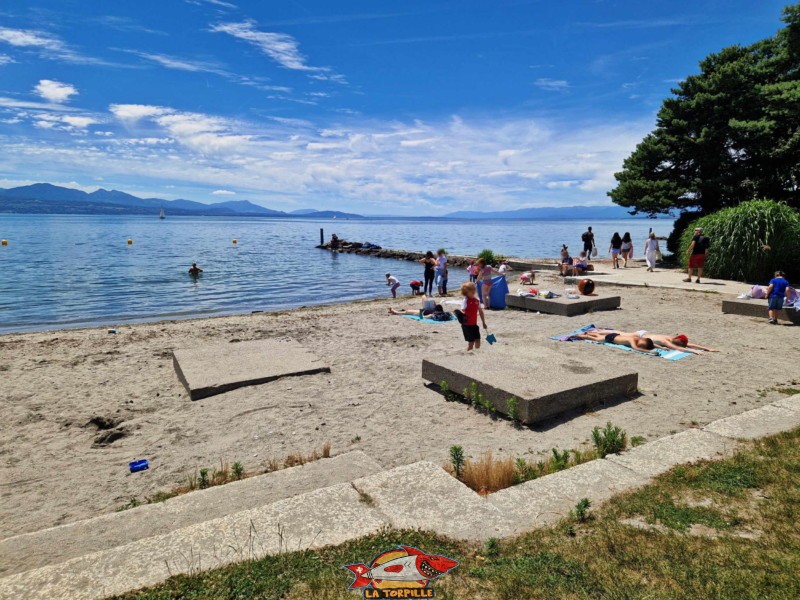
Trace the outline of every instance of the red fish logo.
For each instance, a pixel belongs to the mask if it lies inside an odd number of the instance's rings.
[[[343,566],[356,577],[348,589],[363,589],[364,598],[434,598],[434,592],[429,583],[457,567],[459,563],[444,556],[425,553],[414,547],[401,545],[396,549],[390,550],[375,557],[369,566],[362,563]]]

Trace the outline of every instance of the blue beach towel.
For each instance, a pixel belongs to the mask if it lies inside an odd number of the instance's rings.
[[[645,352],[617,344],[613,344],[605,342],[600,342],[592,340],[581,340],[575,339],[576,335],[595,329],[611,329],[593,325],[588,325],[564,335],[556,336],[549,338],[556,341],[577,341],[586,342],[599,345],[602,345],[642,355],[653,357],[658,357],[673,361],[679,360],[693,355],[692,353],[682,352],[681,351],[656,348],[657,354],[649,352]]]
[[[403,317],[417,321],[422,322],[436,324],[458,322],[457,319],[454,318],[448,321],[439,321],[425,317],[421,318],[417,315],[402,315]]]

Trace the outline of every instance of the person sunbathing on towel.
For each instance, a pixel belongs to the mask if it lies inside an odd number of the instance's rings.
[[[684,334],[673,335],[655,334],[644,332],[640,332],[650,338],[656,346],[661,348],[681,351],[699,355],[705,352],[719,352],[719,350],[713,349],[695,344],[689,342],[688,337]]]
[[[648,337],[640,337],[635,334],[609,330],[591,330],[575,336],[576,339],[587,340],[625,346],[635,350],[650,353],[655,353],[655,345],[652,339]]]
[[[423,316],[432,315],[436,310],[436,304],[434,300],[425,295],[421,297],[422,303],[421,309]],[[389,306],[388,313],[391,315],[417,315],[421,312],[419,309],[415,310],[411,309],[395,309]]]
[[[695,344],[689,343],[688,336],[684,334],[673,335],[657,334],[652,333],[642,330],[632,333],[623,332],[616,330],[594,330],[603,334],[616,333],[621,333],[627,335],[633,335],[639,338],[649,338],[657,348],[681,351],[699,355],[705,352],[718,352],[719,350],[709,348]]]

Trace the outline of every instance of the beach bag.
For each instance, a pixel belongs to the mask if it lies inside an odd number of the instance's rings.
[[[749,296],[754,299],[762,299],[766,298],[766,289],[759,285],[754,285],[751,289]]]
[[[656,259],[658,262],[662,262],[663,260],[663,255],[661,250],[659,249],[661,248],[657,248],[656,251]]]
[[[598,250],[596,246],[597,245],[594,245],[592,251],[592,257],[596,257],[598,254]]]

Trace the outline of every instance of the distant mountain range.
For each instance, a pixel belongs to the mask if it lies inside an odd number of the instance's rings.
[[[290,213],[269,209],[247,201],[230,201],[208,204],[182,199],[170,200],[155,198],[141,198],[121,191],[100,189],[90,193],[45,183],[38,183],[31,185],[7,189],[0,189],[0,213],[79,214],[125,214],[158,215],[163,207],[168,216],[228,216],[332,218],[365,218],[360,215],[336,211],[318,211],[310,209]]]
[[[235,216],[291,218],[358,219],[369,218],[362,215],[338,211],[303,209],[286,212],[266,208],[248,201],[226,201],[208,204],[183,199],[171,200],[156,198],[141,198],[121,191],[100,189],[90,193],[45,183],[37,183],[32,185],[0,190],[0,213],[39,214],[115,214],[158,215],[163,207],[168,216]],[[625,207],[613,206],[587,206],[528,208],[506,211],[460,211],[446,214],[437,218],[465,219],[609,220],[634,218]],[[404,218],[377,215],[373,218]],[[416,218],[423,219],[436,218],[422,216]]]
[[[613,206],[585,206],[526,208],[508,211],[492,211],[488,212],[474,211],[460,211],[443,215],[447,218],[460,219],[529,219],[552,220],[602,220],[606,219],[613,220],[642,217],[633,217],[625,207]]]

